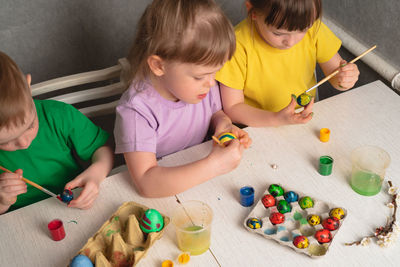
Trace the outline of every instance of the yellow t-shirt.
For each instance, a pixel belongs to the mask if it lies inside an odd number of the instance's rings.
[[[235,27],[236,41],[237,46],[234,56],[223,67],[216,75],[216,80],[231,88],[243,90],[245,99],[245,103],[258,108],[276,112],[287,106],[291,99],[291,94],[299,95],[316,83],[314,74],[316,66],[316,62],[321,63],[329,61],[337,52],[341,46],[341,42],[329,29],[326,25],[319,21],[315,22],[301,41],[289,49],[285,50],[274,48],[267,44],[259,35],[256,29],[251,24],[247,18]]]

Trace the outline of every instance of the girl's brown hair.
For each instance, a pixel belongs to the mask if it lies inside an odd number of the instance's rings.
[[[13,126],[17,127],[24,124],[26,116],[33,108],[33,103],[31,93],[25,77],[14,61],[4,53],[0,51],[0,129],[4,127],[8,129]]]
[[[321,0],[248,0],[251,5],[251,7],[248,13],[250,16],[252,12],[265,15],[265,23],[270,26],[274,26],[278,29],[284,29],[290,31],[303,31],[312,26],[314,22],[322,16],[322,5]]]
[[[139,22],[135,39],[128,57],[131,67],[130,81],[140,82],[146,79],[150,72],[147,62],[147,58],[152,55],[156,55],[162,58],[163,60],[212,66],[222,64],[227,60],[231,58],[235,50],[235,37],[233,27],[229,20],[213,0],[154,0],[146,9]]]

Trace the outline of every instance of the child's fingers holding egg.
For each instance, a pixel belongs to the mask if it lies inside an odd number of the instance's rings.
[[[73,207],[82,209],[86,209],[91,207],[94,201],[97,197],[99,192],[98,186],[92,183],[87,183],[83,188],[79,197],[71,201],[68,207]]]

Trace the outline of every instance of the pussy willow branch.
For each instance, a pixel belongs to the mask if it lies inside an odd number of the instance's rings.
[[[391,220],[388,220],[385,227],[382,227],[382,226],[375,229],[375,231],[374,235],[368,236],[365,238],[371,238],[376,237],[380,235],[386,236],[388,233],[393,232],[393,226],[396,221],[397,206],[396,197],[397,199],[397,194],[393,194],[392,197],[391,203],[393,204],[394,208],[393,214]],[[361,242],[364,238],[361,239],[361,240],[349,243],[345,243],[346,246],[359,245],[361,244]],[[389,188],[392,187],[392,182],[388,180]]]

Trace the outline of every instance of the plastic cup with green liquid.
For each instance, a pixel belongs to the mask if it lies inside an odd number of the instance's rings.
[[[351,156],[352,162],[352,171],[350,180],[350,184],[353,190],[361,195],[370,196],[376,195],[380,192],[385,175],[385,172],[390,163],[390,157],[388,153],[381,148],[374,146],[362,146],[354,149]]]

